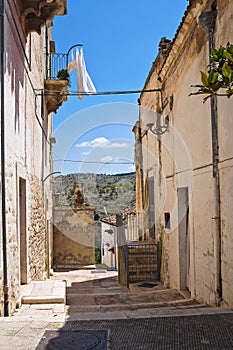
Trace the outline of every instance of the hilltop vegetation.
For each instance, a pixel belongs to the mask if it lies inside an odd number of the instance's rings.
[[[76,183],[78,187],[82,189],[84,197],[84,201],[85,205],[89,205],[95,208],[96,213],[101,217],[107,214],[114,214],[120,210],[135,204],[135,173],[131,173],[111,175],[101,174],[81,173],[79,174],[71,174],[63,176],[59,176],[55,179],[54,188],[54,195],[58,196],[59,198],[60,205],[72,205],[74,189],[74,184]]]

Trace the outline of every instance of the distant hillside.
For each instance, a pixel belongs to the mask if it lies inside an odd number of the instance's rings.
[[[112,175],[85,173],[78,174],[72,174],[56,177],[54,184],[54,193],[59,199],[60,205],[71,205],[73,200],[74,182],[83,190],[85,204],[94,207],[97,214],[101,217],[107,214],[113,214],[127,207],[135,205],[135,173],[128,173]]]

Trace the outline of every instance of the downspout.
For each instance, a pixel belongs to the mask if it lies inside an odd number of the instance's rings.
[[[1,184],[2,218],[2,238],[3,260],[3,277],[4,299],[4,315],[5,317],[9,316],[9,305],[8,290],[7,261],[7,248],[6,225],[6,199],[5,176],[5,110],[4,112],[5,106],[4,77],[5,60],[4,57],[5,52],[4,41],[4,0],[0,0],[0,29],[1,33],[0,44],[0,65],[1,97],[0,95],[1,103]]]
[[[212,143],[212,160],[213,166],[212,173],[213,171],[214,194],[215,214],[213,219],[215,223],[216,237],[216,281],[215,285],[216,301],[216,305],[220,306],[222,299],[222,248],[221,225],[221,196],[220,191],[219,170],[218,166],[219,162],[219,151],[218,128],[218,121],[217,100],[217,96],[211,96],[210,102],[211,110],[211,121]],[[216,2],[215,0],[212,6],[212,11],[204,13],[199,17],[199,22],[203,29],[208,33],[209,45],[209,57],[212,53],[212,49],[214,48],[214,32],[217,14],[216,6]],[[208,64],[211,64],[210,60]]]
[[[139,154],[138,156],[139,158],[140,183],[141,188],[140,205],[141,212],[140,221],[140,227],[141,231],[139,234],[140,240],[143,240],[145,236],[144,227],[144,205],[145,201],[144,194],[144,182],[143,165],[143,161],[142,142],[142,129],[141,110],[141,104],[140,99],[138,99],[139,111],[139,123],[138,134],[138,138],[135,142],[139,143]]]
[[[46,57],[45,66],[46,71],[45,73],[46,77],[46,81],[48,79],[48,75],[49,61],[48,45],[48,25],[46,22],[45,31],[45,43]],[[51,71],[50,73],[50,78],[51,76]]]

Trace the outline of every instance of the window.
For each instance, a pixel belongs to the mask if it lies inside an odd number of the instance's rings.
[[[165,229],[169,229],[169,231],[171,227],[170,222],[170,213],[169,212],[165,212],[164,214],[165,224]]]

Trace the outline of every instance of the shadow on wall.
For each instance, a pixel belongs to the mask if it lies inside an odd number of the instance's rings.
[[[7,106],[13,108],[12,115],[14,115],[14,127],[16,133],[20,133],[21,128],[20,121],[20,111],[19,107],[20,95],[20,91],[25,88],[25,78],[24,80],[25,63],[30,69],[30,42],[31,38],[29,36],[28,39],[29,52],[26,54],[26,40],[23,36],[19,31],[19,27],[16,22],[16,17],[12,15],[13,12],[10,4],[5,8],[6,14],[5,19],[6,23],[5,28],[9,28],[12,30],[7,30],[5,34],[5,63],[6,61],[5,72],[6,80],[10,85],[11,91],[15,98],[14,99],[15,103],[14,106]],[[7,78],[12,77],[9,79]]]

